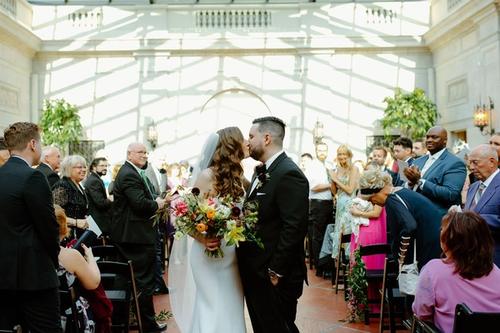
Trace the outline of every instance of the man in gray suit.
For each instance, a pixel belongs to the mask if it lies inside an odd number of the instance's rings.
[[[429,153],[417,159],[413,162],[412,166],[404,169],[404,173],[408,180],[405,185],[409,188],[420,193],[428,198],[433,202],[441,209],[446,211],[453,205],[459,205],[461,202],[461,193],[466,177],[466,168],[463,161],[446,150],[447,138],[447,132],[443,127],[437,126],[429,129],[426,135],[426,147]]]
[[[498,158],[496,150],[490,146],[485,144],[477,147],[469,154],[469,165],[471,171],[478,180],[470,186],[468,191],[464,210],[468,210],[473,211],[481,215],[486,221],[492,233],[495,243],[495,249],[494,260],[496,265],[500,267],[500,172],[498,169]]]

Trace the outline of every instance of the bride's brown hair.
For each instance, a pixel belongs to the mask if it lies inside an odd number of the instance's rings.
[[[220,196],[230,195],[235,199],[244,196],[244,191],[242,183],[243,175],[243,169],[241,165],[241,160],[245,157],[242,145],[244,141],[243,135],[239,128],[235,127],[227,127],[217,131],[219,139],[211,164],[215,179],[214,185],[214,189]]]

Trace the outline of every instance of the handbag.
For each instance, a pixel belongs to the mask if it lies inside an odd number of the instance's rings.
[[[416,240],[414,240],[414,254],[413,263],[401,266],[399,275],[398,276],[399,289],[401,294],[408,295],[415,295],[416,290],[419,276],[419,274],[416,257]]]

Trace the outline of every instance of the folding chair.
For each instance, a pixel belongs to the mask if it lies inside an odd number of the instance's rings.
[[[345,244],[350,243],[351,239],[351,233],[347,234],[340,234],[339,250],[334,267],[335,271],[332,274],[333,283],[335,287],[335,293],[338,294],[339,287],[339,282],[342,282],[344,287],[344,292],[346,288],[346,275],[349,265],[349,260],[346,256],[345,248]],[[342,270],[342,275],[339,274]]]
[[[372,255],[384,254],[387,257],[391,252],[391,248],[389,244],[373,244],[364,246],[360,245],[359,248],[361,258],[362,257]],[[383,269],[378,269],[374,270],[366,270],[366,279],[369,284],[382,283],[383,279],[384,271]],[[380,304],[381,301],[380,298],[368,298],[368,305],[365,310],[365,324],[369,326],[369,317],[379,317],[380,313],[372,313],[370,310],[370,304]],[[367,297],[368,295],[368,289],[367,291]]]
[[[109,298],[113,305],[112,328],[113,332],[129,332],[130,310],[131,303],[133,302],[136,317],[138,325],[139,332],[143,333],[136,285],[133,270],[132,261],[128,261],[127,263],[106,261],[99,261],[97,262],[101,275],[101,281],[107,297]]]

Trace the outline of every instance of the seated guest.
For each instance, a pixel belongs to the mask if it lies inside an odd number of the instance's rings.
[[[85,193],[80,183],[86,177],[86,161],[82,156],[76,155],[72,155],[65,157],[61,164],[61,170],[62,178],[52,188],[54,199],[54,203],[59,205],[64,209],[67,216],[68,225],[72,228],[70,235],[72,239],[78,238],[82,235],[84,230],[88,228],[88,224],[86,218],[88,214],[88,201]]]
[[[432,321],[444,333],[452,333],[453,327],[455,308],[458,303],[465,303],[472,311],[481,312],[500,312],[500,290],[498,286],[500,279],[500,269],[493,264],[493,239],[486,223],[478,214],[471,212],[460,213],[456,212],[451,212],[443,218],[440,237],[441,246],[444,253],[444,259],[433,259],[421,271],[413,305],[413,310],[416,316],[422,319]]]
[[[100,283],[101,278],[99,269],[97,265],[91,249],[83,244],[82,245],[85,256],[75,249],[61,247],[58,258],[60,266],[58,270],[59,279],[61,283],[60,287],[63,291],[74,285],[76,280],[78,281],[78,291],[89,303],[93,319],[96,323],[96,333],[104,333],[111,332],[111,325],[112,305],[110,301],[106,296],[104,291]],[[60,240],[67,236],[68,230],[65,212],[60,206],[55,205],[55,213],[59,226],[59,230]]]
[[[394,257],[398,257],[400,241],[402,237],[411,237],[415,239],[417,251],[416,255],[419,269],[423,267],[428,261],[435,258],[439,258],[441,251],[439,241],[439,230],[442,216],[444,215],[441,210],[428,199],[420,194],[405,188],[397,187],[392,187],[392,180],[389,174],[378,169],[372,169],[364,172],[360,179],[360,191],[361,197],[375,205],[385,207],[386,212],[387,230],[388,234],[387,236],[388,242],[391,246]],[[410,264],[413,260],[413,245],[408,248],[408,253],[405,258],[405,263]]]

